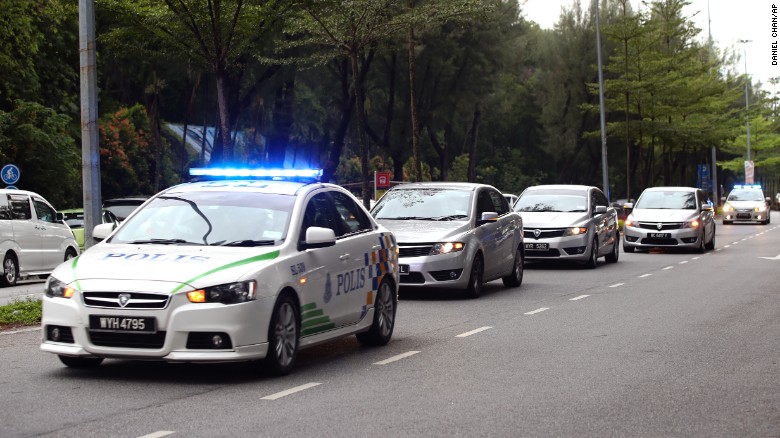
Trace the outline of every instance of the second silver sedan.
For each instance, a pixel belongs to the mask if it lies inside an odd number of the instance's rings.
[[[523,274],[522,218],[510,209],[506,200],[499,191],[489,185],[465,183],[411,183],[397,186],[388,191],[377,203],[371,211],[376,220],[395,234],[400,249],[399,260],[401,272],[400,285],[464,290],[468,297],[479,297],[484,282],[502,278],[505,286],[514,287],[521,285]]]

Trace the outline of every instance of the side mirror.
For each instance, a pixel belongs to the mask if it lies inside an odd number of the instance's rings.
[[[55,218],[56,222],[63,222],[64,220],[64,216],[62,213],[58,212],[55,214]],[[767,199],[769,199],[768,197]]]
[[[606,213],[608,209],[606,208],[608,207],[600,205],[595,207],[593,211],[593,215],[598,215]]]
[[[721,203],[725,203],[726,199],[726,197],[721,197],[720,199]]]
[[[767,203],[771,203],[771,199],[770,197],[766,197],[765,199]],[[59,216],[59,213],[58,214]]]
[[[306,232],[306,239],[300,246],[301,250],[327,247],[335,245],[336,239],[334,231],[330,228],[314,227],[309,227]]]
[[[483,212],[480,218],[477,223],[478,226],[486,223],[495,221],[498,217],[498,213],[496,212]]]
[[[103,240],[109,236],[113,232],[114,228],[114,224],[110,223],[106,223],[104,224],[100,224],[94,227],[92,235],[94,241],[98,242]]]
[[[704,211],[714,211],[712,204],[706,203],[708,204],[702,204],[701,210]]]

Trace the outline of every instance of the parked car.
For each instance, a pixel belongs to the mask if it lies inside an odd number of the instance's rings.
[[[85,247],[84,236],[84,214],[83,209],[79,208],[77,209],[66,209],[61,211],[65,223],[70,227],[76,241],[83,252]],[[110,211],[103,208],[101,218],[101,223],[111,223],[118,227],[119,222],[118,218]]]
[[[483,283],[500,278],[507,287],[521,286],[523,276],[523,225],[521,216],[511,211],[506,200],[499,191],[490,185],[467,183],[431,183],[403,184],[390,188],[370,212],[379,223],[394,233],[398,241],[401,273],[400,282],[402,286],[463,290],[468,297],[480,297]]]
[[[131,213],[149,199],[149,196],[140,195],[134,196],[108,199],[103,201],[103,208],[112,212],[120,222],[125,220]]]
[[[20,277],[48,275],[61,263],[79,255],[79,248],[69,227],[63,221],[63,215],[57,212],[42,196],[30,191],[0,189],[0,252],[3,262],[3,271],[0,283],[4,286],[14,286]]]
[[[715,247],[715,224],[713,206],[702,189],[686,187],[655,187],[644,190],[634,205],[627,205],[633,210],[624,223],[624,251],[633,253],[635,249],[646,249],[657,247],[691,248],[701,252]]]
[[[359,342],[369,345],[386,345],[392,337],[397,307],[398,265],[396,246],[392,233],[377,224],[350,193],[337,185],[314,182],[265,180],[246,176],[191,182],[172,187],[157,194],[114,230],[112,224],[96,225],[93,236],[104,239],[78,258],[78,268],[63,265],[52,273],[46,285],[42,309],[42,350],[55,354],[68,367],[98,366],[105,358],[115,358],[180,362],[214,362],[251,361],[273,374],[285,374],[293,369],[298,350],[354,334]],[[209,168],[198,174],[224,174],[226,170]]]
[[[503,194],[503,195],[505,199],[506,199],[508,203],[510,208],[512,208],[518,197],[517,196],[517,195],[506,193]]]
[[[581,185],[540,185],[527,188],[520,196],[513,209],[523,217],[524,225],[524,240],[526,261],[562,260],[581,262],[588,268],[596,268],[598,258],[603,256],[608,263],[617,263],[619,256],[620,233],[617,220],[617,213],[601,190],[596,187]]]
[[[742,222],[759,223],[767,225],[771,222],[771,197],[765,197],[761,185],[735,185],[727,198],[723,198],[724,203],[722,220],[724,225],[728,225],[734,222]]]

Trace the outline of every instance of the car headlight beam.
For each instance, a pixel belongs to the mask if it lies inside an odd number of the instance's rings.
[[[572,228],[567,228],[564,232],[563,236],[571,236],[582,235],[587,233],[588,229],[587,227],[570,227]]]
[[[196,303],[219,302],[226,304],[240,303],[250,301],[256,298],[257,289],[255,281],[246,281],[213,286],[188,292],[187,296],[190,302]]]
[[[446,254],[461,251],[464,249],[465,245],[463,242],[443,242],[434,244],[431,250],[430,255]]]
[[[68,286],[68,285],[52,276],[49,276],[46,283],[45,290],[45,296],[52,297],[71,298],[75,292],[75,288]]]

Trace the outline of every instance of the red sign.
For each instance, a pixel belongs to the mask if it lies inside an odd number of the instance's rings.
[[[390,172],[376,172],[375,181],[375,185],[377,189],[384,188],[389,188],[391,183],[392,173]]]

